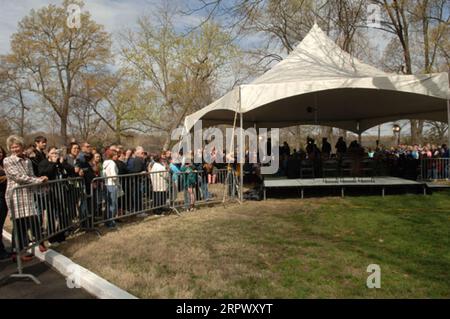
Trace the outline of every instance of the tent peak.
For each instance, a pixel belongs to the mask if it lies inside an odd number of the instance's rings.
[[[238,111],[244,116],[244,123],[258,123],[258,127],[279,128],[302,124],[321,124],[361,132],[380,123],[402,119],[444,120],[447,116],[447,99],[449,95],[449,78],[447,73],[420,75],[406,75],[388,74],[358,60],[343,50],[315,24],[299,45],[282,61],[277,64],[270,70],[249,84],[239,85],[218,100],[186,118],[185,123],[186,132],[190,130],[199,119],[205,120],[205,125],[232,124]],[[316,119],[307,109],[312,105],[318,110]]]
[[[384,72],[374,67],[364,63],[353,57],[348,53],[343,50],[331,39],[326,34],[317,24],[314,24],[310,31],[292,52],[284,59],[263,75],[252,82],[254,84],[284,83],[288,82],[312,80],[327,80],[341,78],[383,77],[389,75]]]

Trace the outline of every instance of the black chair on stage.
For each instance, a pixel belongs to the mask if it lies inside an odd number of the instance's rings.
[[[315,178],[315,174],[314,171],[315,171],[313,162],[309,160],[302,160],[300,166],[300,177],[301,179],[310,178],[314,179]]]
[[[331,160],[327,160],[323,161],[322,166],[323,179],[325,183],[335,183],[339,182],[339,162],[335,159],[329,159]]]
[[[375,181],[374,175],[375,169],[375,164],[373,160],[369,158],[365,158],[364,160],[363,158],[360,164],[360,174],[359,181],[362,182],[370,182],[374,183]]]
[[[298,159],[293,158],[288,160],[287,165],[286,174],[288,179],[295,179],[300,178],[300,160]]]
[[[340,168],[340,173],[341,181],[344,182],[356,182],[356,179],[353,172],[354,170],[354,162],[352,159],[344,157],[341,161]]]

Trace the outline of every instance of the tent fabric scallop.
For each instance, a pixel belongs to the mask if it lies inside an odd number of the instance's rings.
[[[413,75],[388,74],[358,60],[340,48],[315,24],[308,34],[289,56],[277,64],[270,70],[249,84],[237,87],[218,100],[195,113],[185,118],[185,130],[189,132],[198,120],[203,120],[203,127],[222,124],[233,124],[236,112],[243,114],[245,127],[253,126],[269,128],[279,128],[304,124],[315,124],[336,127],[359,133],[383,123],[403,119],[420,119],[442,121],[447,121],[447,101],[450,97],[448,73]]]

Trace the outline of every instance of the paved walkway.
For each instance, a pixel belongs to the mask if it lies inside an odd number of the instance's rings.
[[[69,289],[66,284],[66,278],[50,267],[50,266],[36,258],[32,261],[24,264],[24,273],[33,274],[42,283],[39,285],[35,284],[32,280],[19,278],[8,278],[10,274],[17,273],[16,263],[13,263],[11,260],[0,262],[0,299],[91,299],[95,298],[82,289]]]

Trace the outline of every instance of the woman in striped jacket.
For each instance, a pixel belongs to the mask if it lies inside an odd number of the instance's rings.
[[[10,156],[4,159],[3,167],[8,181],[6,193],[6,199],[9,211],[14,216],[15,224],[14,232],[17,232],[18,241],[16,251],[20,251],[28,246],[30,241],[27,235],[28,230],[31,230],[33,237],[32,241],[40,241],[42,237],[39,217],[35,205],[33,188],[21,188],[15,191],[14,188],[29,184],[39,184],[47,181],[48,177],[36,177],[33,171],[32,162],[24,154],[24,142],[22,138],[17,136],[10,136],[7,140],[7,147],[11,154]],[[24,256],[24,261],[29,260],[32,256]]]

